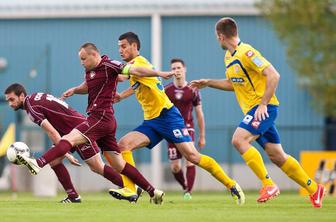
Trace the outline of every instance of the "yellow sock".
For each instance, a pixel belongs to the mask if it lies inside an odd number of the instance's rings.
[[[251,146],[242,156],[246,163],[252,170],[255,174],[261,181],[264,187],[265,186],[273,185],[275,184],[269,176],[263,161],[262,157],[258,151],[257,149],[252,146]]]
[[[290,156],[289,157],[281,167],[281,169],[285,174],[286,172],[287,176],[294,180],[297,183],[304,188],[311,194],[315,193],[317,189],[317,183],[313,180],[309,178],[309,177],[297,160]]]
[[[129,189],[134,192],[136,192],[135,184],[127,177],[122,174],[120,174],[122,177],[124,187],[128,188]],[[133,159],[132,153],[131,151],[127,151],[122,153],[123,158],[125,161],[133,166],[135,166],[135,163]],[[104,156],[105,158],[112,167],[112,161],[108,155],[104,152]]]
[[[197,165],[204,169],[210,173],[219,181],[223,184],[229,189],[234,185],[237,183],[229,177],[227,175],[216,161],[212,158],[208,156],[204,155],[201,154],[201,158],[199,163]]]
[[[136,192],[136,190],[134,182],[127,177],[125,175],[121,174],[124,186],[125,187],[129,189],[134,192]],[[122,156],[125,161],[131,165],[135,167],[135,164],[132,153],[131,151],[124,151],[123,153],[122,151]]]

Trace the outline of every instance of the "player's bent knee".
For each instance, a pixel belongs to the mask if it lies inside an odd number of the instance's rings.
[[[126,140],[122,140],[118,142],[118,146],[121,152],[122,151],[127,151],[132,150],[131,144],[127,141]]]
[[[238,147],[240,146],[241,142],[240,138],[233,136],[231,142],[233,146],[237,148]]]
[[[185,157],[188,161],[194,164],[198,164],[200,160],[200,154],[197,152],[191,152],[193,153],[188,153]]]

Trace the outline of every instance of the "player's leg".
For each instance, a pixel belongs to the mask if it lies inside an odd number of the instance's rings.
[[[248,131],[242,128],[238,127],[233,135],[232,142],[235,147],[240,153],[242,157],[246,163],[254,173],[258,177],[262,183],[262,188],[260,191],[260,195],[257,200],[259,202],[265,202],[268,200],[273,198],[279,194],[279,190],[278,188],[271,178],[268,173],[261,155],[257,149],[251,145],[251,142],[256,139],[257,136],[253,135]]]
[[[189,161],[195,164],[211,173],[214,177],[228,188],[236,201],[237,204],[242,204],[245,202],[245,198],[244,194],[238,184],[227,175],[216,161],[212,158],[206,155],[202,155],[198,152],[193,143],[188,131],[185,127],[184,121],[180,113],[177,108],[173,106],[171,109],[166,110],[162,111],[160,117],[154,119],[151,123],[156,133],[161,135],[165,139],[169,142],[174,143],[179,152]]]
[[[163,200],[164,193],[161,191],[154,188],[142,175],[136,168],[129,164],[122,158],[121,154],[114,151],[105,151],[112,161],[112,167],[117,171],[122,174],[126,176],[130,179],[149,194],[151,198],[151,202],[153,202],[156,204],[162,204]],[[118,192],[118,191],[114,189],[110,189],[110,193],[114,198],[115,196],[115,192],[119,193]]]
[[[85,161],[88,165],[92,171],[102,176],[110,181],[114,184],[120,187],[123,187],[123,182],[120,174],[117,172],[111,167],[107,165],[103,162],[99,153],[96,154],[96,155],[90,158]]]
[[[168,157],[170,161],[170,168],[173,175],[175,179],[182,187],[185,192],[187,189],[187,187],[185,179],[183,170],[181,166],[181,160],[182,156],[173,143],[169,143],[167,144],[168,148]]]
[[[97,142],[98,146],[108,155],[111,160],[111,166],[118,172],[126,176],[144,190],[148,192],[151,198],[155,204],[162,204],[164,192],[155,189],[143,176],[137,169],[125,161],[122,157],[119,146],[116,141],[115,136],[115,129],[111,134],[104,136],[106,137],[100,138]],[[125,140],[128,138],[130,138],[127,144],[134,146],[143,146],[148,138],[142,136],[140,132],[129,133]],[[134,149],[134,147],[128,146],[130,147],[124,146],[122,151],[128,151]],[[114,196],[112,192],[117,191],[113,189],[109,191],[111,195]],[[129,136],[134,136],[133,139]],[[138,135],[138,137],[135,136]],[[134,140],[134,142],[131,141]]]
[[[191,199],[191,195],[193,187],[195,181],[196,173],[196,168],[194,164],[188,161],[186,161],[186,171],[187,187],[187,191],[184,196],[184,200],[185,198],[186,200]]]
[[[286,154],[283,149],[281,144],[271,143],[265,143],[265,150],[269,157],[271,161],[277,165],[286,175],[302,187],[306,189],[310,196],[313,206],[317,208],[322,207],[322,201],[324,193],[324,187],[318,184],[312,179],[308,175],[304,170],[297,160],[291,156]]]
[[[81,144],[88,142],[87,138],[82,135],[77,129],[73,129],[70,133],[62,137],[59,143],[56,145],[48,149],[48,151],[46,152],[40,157],[36,159],[31,158],[19,155],[17,156],[20,162],[28,167],[32,175],[36,175],[44,166],[48,164],[52,161],[58,158],[63,156],[69,151],[70,151],[73,146]]]
[[[250,144],[255,140],[263,147],[264,141],[263,135],[268,132],[269,129],[273,127],[277,114],[277,106],[267,105],[269,117],[266,119],[261,121],[257,121],[254,117],[254,113],[257,108],[257,106],[250,110],[241,122],[235,132],[232,138],[232,143],[239,152],[246,163],[255,174],[259,178],[262,183],[263,187],[260,191],[260,195],[257,201],[260,202],[264,202],[276,196],[280,193],[278,188],[269,175],[267,171],[262,157],[257,149]],[[276,133],[272,139],[275,141],[280,141],[279,137]]]
[[[80,197],[73,185],[71,179],[70,175],[67,169],[64,165],[62,161],[63,161],[64,157],[61,157],[54,160],[49,163],[52,169],[55,173],[59,181],[66,192],[68,196],[60,202],[65,203],[80,203],[81,201]]]
[[[232,143],[242,156],[246,163],[261,181],[263,185],[264,186],[268,186],[273,185],[275,184],[268,174],[267,170],[264,164],[264,162],[260,153],[256,148],[251,145],[251,142],[255,140],[255,139],[260,136],[253,135],[248,131],[242,128],[238,127],[233,135],[232,139]]]
[[[230,190],[231,194],[236,201],[237,204],[244,204],[245,202],[245,196],[242,190],[236,181],[235,181],[229,177],[215,160],[209,156],[205,155],[199,153],[195,147],[193,142],[182,142],[180,143],[175,143],[176,146],[180,152],[186,159],[194,164],[199,166],[207,171],[220,182],[224,185]]]
[[[196,173],[196,168],[194,164],[186,160],[186,173],[187,187],[187,191],[184,196],[184,199],[189,200],[187,199],[191,199],[191,195],[193,186],[195,181]],[[193,143],[195,140],[194,129],[188,129],[189,135],[191,136]]]
[[[131,131],[125,135],[119,140],[118,145],[122,155],[123,159],[129,164],[135,167],[135,164],[132,153],[132,150],[138,148],[143,147],[149,144],[149,138],[145,135],[140,132],[136,131]],[[124,175],[122,175],[124,186],[133,192],[136,192],[136,188],[135,185],[132,180],[131,180]],[[111,161],[109,157],[109,156],[104,154],[104,155],[111,165],[112,165]]]

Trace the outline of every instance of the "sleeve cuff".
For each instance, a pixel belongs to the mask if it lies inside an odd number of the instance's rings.
[[[122,73],[121,74],[125,75],[129,75],[130,67],[131,69],[131,64],[127,64],[127,66],[126,64],[122,70]]]

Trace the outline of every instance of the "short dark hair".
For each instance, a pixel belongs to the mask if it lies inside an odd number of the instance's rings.
[[[94,43],[88,42],[86,43],[84,43],[79,49],[79,50],[83,49],[87,50],[91,50],[95,51],[99,53],[99,50]]]
[[[14,83],[9,86],[7,88],[4,93],[4,94],[8,94],[14,92],[16,96],[20,96],[23,93],[25,97],[27,95],[26,90],[23,85],[22,85],[18,83]]]
[[[170,64],[177,63],[175,62],[180,62],[183,66],[184,68],[185,66],[185,64],[183,60],[179,58],[173,58],[172,60],[171,58]]]
[[[136,43],[137,45],[137,50],[140,50],[141,46],[140,41],[138,35],[132,32],[127,32],[125,33],[121,35],[120,35],[118,40],[120,41],[125,39],[127,40],[129,44]]]
[[[238,28],[236,23],[235,20],[229,17],[223,17],[225,18],[221,18],[216,24],[216,30],[219,34],[220,33],[229,38],[234,37],[238,35]]]

